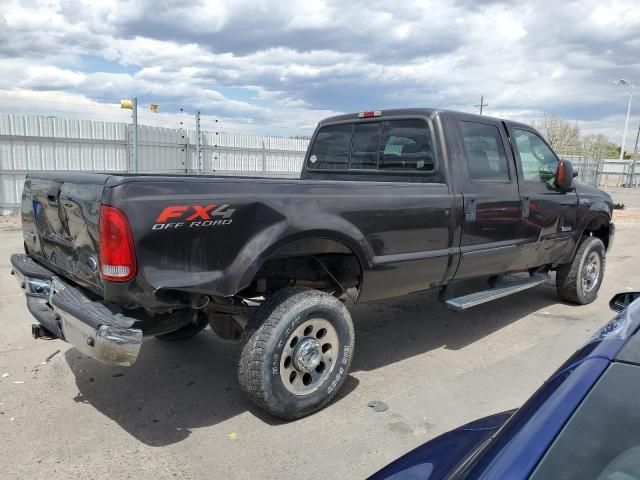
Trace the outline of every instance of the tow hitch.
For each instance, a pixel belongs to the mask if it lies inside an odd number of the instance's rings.
[[[38,324],[32,324],[31,327],[32,333],[32,337],[35,339],[52,340],[57,338],[56,336],[43,326]]]

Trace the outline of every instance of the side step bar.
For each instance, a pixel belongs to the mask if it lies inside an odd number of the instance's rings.
[[[539,285],[550,279],[549,273],[536,273],[527,278],[509,282],[499,282],[492,288],[482,291],[447,300],[445,306],[454,311],[463,311],[478,305],[510,295]]]

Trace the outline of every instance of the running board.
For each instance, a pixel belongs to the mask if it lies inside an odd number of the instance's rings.
[[[484,303],[504,297],[539,285],[550,279],[549,273],[537,273],[527,278],[507,283],[498,283],[492,288],[486,290],[447,300],[446,304],[448,308],[454,311],[462,311]]]

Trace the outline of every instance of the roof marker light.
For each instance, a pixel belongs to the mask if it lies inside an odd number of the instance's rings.
[[[358,113],[358,118],[365,118],[378,117],[382,115],[382,112],[380,111],[365,111],[367,112],[362,112]]]

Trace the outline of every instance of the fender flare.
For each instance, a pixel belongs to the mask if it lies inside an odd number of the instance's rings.
[[[582,218],[576,231],[577,232],[575,245],[571,257],[573,259],[580,244],[580,240],[585,234],[585,232],[605,228],[607,229],[607,241],[604,242],[608,250],[608,239],[610,235],[611,221],[611,217],[606,206],[603,202],[602,205],[596,204],[592,205]]]
[[[321,239],[336,242],[341,244],[348,248],[356,257],[360,265],[362,276],[361,283],[364,283],[365,272],[373,268],[372,257],[368,243],[362,234],[355,238],[344,233],[331,230],[323,230],[319,229],[306,231],[282,237],[270,245],[254,258],[256,259],[243,269],[243,273],[238,277],[239,281],[234,289],[237,293],[248,286],[265,262],[280,248],[290,243],[301,240],[312,239]]]

